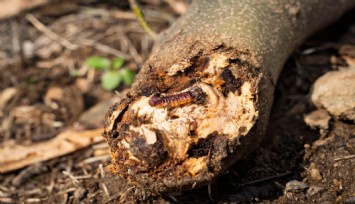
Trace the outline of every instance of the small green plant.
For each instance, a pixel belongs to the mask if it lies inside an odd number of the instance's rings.
[[[106,90],[112,90],[116,88],[123,82],[126,86],[130,86],[132,83],[135,76],[134,72],[128,69],[123,67],[124,61],[124,59],[120,57],[114,58],[116,59],[111,60],[105,57],[93,56],[94,57],[90,57],[86,60],[86,64],[91,68],[102,71],[101,81],[102,87]]]

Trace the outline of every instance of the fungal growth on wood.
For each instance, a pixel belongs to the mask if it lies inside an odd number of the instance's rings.
[[[333,21],[355,4],[352,0],[337,2],[329,0],[320,2],[316,0],[272,1],[222,1],[194,1],[188,12],[160,37],[160,41],[149,60],[145,63],[126,99],[115,105],[108,111],[103,135],[111,147],[112,161],[110,169],[133,184],[153,194],[193,189],[208,183],[223,173],[236,161],[254,150],[261,141],[267,126],[269,113],[272,103],[274,86],[284,63],[294,48],[309,35]],[[297,15],[289,11],[292,7],[299,7]]]

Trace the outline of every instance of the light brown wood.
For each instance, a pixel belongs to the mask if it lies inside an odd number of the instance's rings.
[[[44,161],[68,154],[98,142],[103,141],[103,137],[101,136],[102,128],[92,130],[82,131],[67,130],[61,133],[54,138],[50,140],[29,145],[16,145],[18,144],[8,145],[0,148],[0,173],[4,173],[25,167],[25,166],[33,164],[39,162]]]
[[[4,0],[0,1],[0,9],[1,7],[0,14],[0,19],[8,18],[14,16],[18,14],[24,10],[31,9],[45,4],[48,3],[48,0]]]

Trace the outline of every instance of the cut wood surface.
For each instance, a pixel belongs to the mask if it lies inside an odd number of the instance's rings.
[[[1,7],[0,15],[0,19],[4,18],[8,18],[16,15],[25,10],[31,9],[45,4],[48,3],[48,0],[4,0],[0,1],[0,9]]]
[[[150,58],[143,66],[127,98],[113,106],[107,114],[104,135],[110,146],[112,157],[111,170],[147,192],[155,194],[193,189],[210,182],[222,174],[236,161],[256,149],[262,140],[268,124],[268,119],[273,100],[274,88],[284,64],[294,49],[304,40],[312,34],[336,20],[344,13],[355,5],[353,0],[338,1],[326,0],[256,0],[224,1],[203,0],[194,2],[184,16],[162,35]]]
[[[98,128],[93,130],[81,131],[67,130],[61,133],[54,138],[50,140],[43,142],[34,143],[30,145],[8,145],[0,148],[0,173],[4,173],[18,169],[37,162],[44,161],[64,155],[83,148],[94,143],[102,141],[103,139],[101,135],[102,129]]]

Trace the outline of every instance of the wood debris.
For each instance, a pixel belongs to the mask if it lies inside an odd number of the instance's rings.
[[[67,154],[85,147],[91,144],[99,142],[103,140],[101,133],[103,129],[99,128],[94,130],[80,131],[67,130],[61,133],[54,138],[45,142],[35,143],[27,146],[23,145],[17,145],[17,144],[5,146],[0,149],[0,173],[4,173],[18,169],[26,166],[32,164],[61,156]]]

